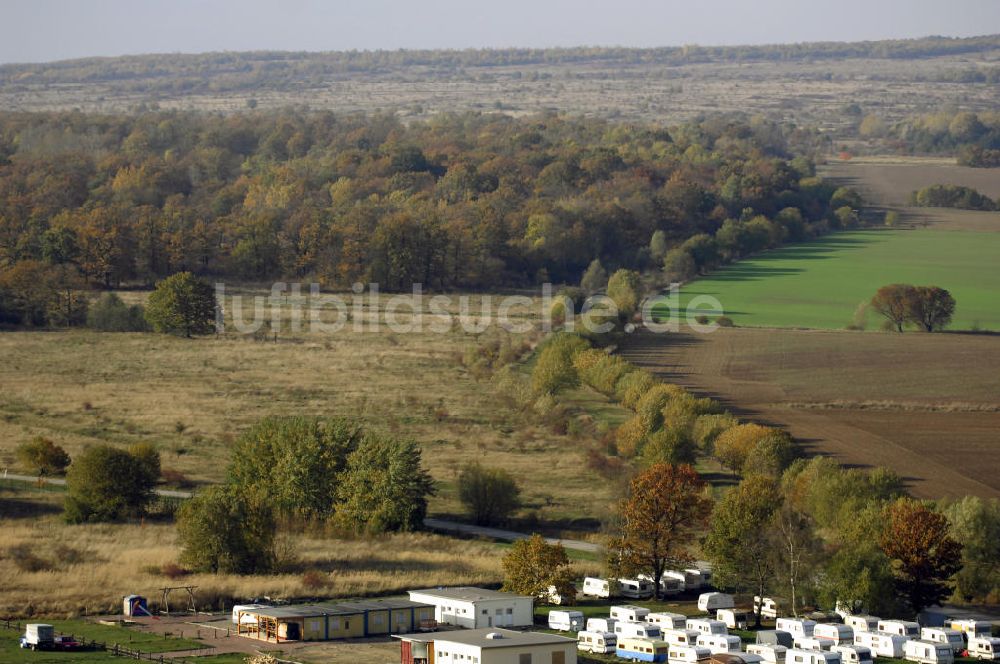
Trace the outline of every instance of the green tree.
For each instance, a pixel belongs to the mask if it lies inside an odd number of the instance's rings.
[[[950,323],[956,306],[955,300],[947,290],[934,286],[921,286],[912,288],[906,301],[906,320],[928,332],[942,329]]]
[[[148,462],[118,448],[108,445],[97,445],[86,450],[73,461],[67,473],[67,493],[64,505],[64,515],[67,521],[74,523],[117,520],[125,517],[143,515],[154,497],[153,488],[157,478],[152,475]]]
[[[195,571],[217,574],[257,574],[272,571],[276,561],[274,542],[275,538],[276,520],[268,499],[251,489],[230,484],[209,487],[182,505],[177,515],[177,533],[181,551],[181,561]]]
[[[334,513],[334,496],[341,473],[346,469],[348,456],[359,446],[363,433],[359,426],[345,419],[292,416],[271,416],[260,420],[239,436],[233,449],[228,479],[235,485],[253,488],[256,493],[267,498],[281,516],[323,521]]]
[[[64,449],[50,440],[41,436],[36,436],[31,441],[23,443],[17,447],[16,455],[21,464],[40,475],[62,475],[70,463],[71,459]]]
[[[496,468],[486,468],[475,462],[465,467],[458,477],[459,489],[459,498],[475,524],[488,526],[504,524],[520,505],[520,490],[513,476],[507,470]]]
[[[754,476],[743,480],[737,487],[729,491],[713,511],[709,534],[702,549],[713,563],[715,583],[742,593],[749,585],[757,596],[765,597],[775,577],[775,560],[771,530],[773,518],[783,499],[777,483],[769,477]],[[755,623],[758,628],[762,622],[759,607],[755,614]]]
[[[618,310],[619,316],[622,320],[627,320],[637,311],[642,297],[642,289],[639,274],[631,270],[619,269],[608,279],[607,295],[615,304]]]
[[[420,449],[414,442],[378,437],[368,434],[348,459],[347,467],[337,488],[336,518],[342,526],[356,533],[380,533],[390,531],[413,531],[421,528],[427,509],[427,499],[435,493],[433,480],[422,466]]]
[[[560,543],[549,544],[540,535],[536,534],[529,538],[515,541],[510,550],[502,559],[501,564],[504,574],[504,580],[502,590],[534,597],[546,602],[550,594],[548,589],[554,586],[555,593],[560,595],[563,604],[573,604],[576,598],[575,573],[563,547]]]
[[[918,613],[927,607],[941,602],[951,593],[950,580],[961,567],[961,557],[962,545],[950,536],[950,525],[946,517],[909,498],[900,498],[885,509],[884,526],[880,539],[880,546],[885,555],[891,560],[897,591],[905,598],[913,612]]]
[[[106,332],[145,332],[148,328],[143,307],[137,304],[130,306],[124,303],[116,293],[105,293],[93,304],[89,308],[87,312],[87,326],[93,329]]]
[[[580,286],[587,295],[595,293],[604,289],[608,281],[608,276],[599,259],[594,258],[588,266],[583,274],[580,282]]]
[[[655,263],[660,263],[663,261],[668,249],[666,234],[663,230],[658,229],[652,235],[649,246],[650,256]]]
[[[212,332],[216,314],[216,304],[215,295],[211,285],[197,278],[189,272],[182,272],[170,276],[158,283],[154,292],[150,295],[145,314],[147,320],[155,331],[189,337],[196,334],[207,334]]]
[[[663,262],[663,268],[668,278],[674,281],[681,282],[686,281],[697,275],[698,268],[696,263],[690,252],[682,247],[676,247],[666,252]]]
[[[590,347],[587,341],[575,334],[564,332],[552,334],[540,347],[535,365],[532,370],[532,388],[536,394],[557,393],[565,389],[572,388],[579,384],[579,377],[574,365],[576,355]]]
[[[971,496],[944,504],[942,511],[951,524],[954,539],[963,543],[962,556],[962,568],[956,576],[956,598],[966,602],[987,602],[1000,595],[1000,501],[993,499],[988,500]]]
[[[663,573],[669,568],[679,568],[692,560],[690,547],[696,534],[704,524],[711,509],[711,500],[704,495],[705,484],[690,465],[656,464],[637,474],[631,481],[627,497],[619,505],[620,534],[609,542],[609,566],[613,575],[631,576],[636,573],[644,573],[652,578],[657,598]]]

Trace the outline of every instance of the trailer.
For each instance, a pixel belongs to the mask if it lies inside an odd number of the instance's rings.
[[[964,634],[967,640],[970,636],[979,637],[989,637],[991,634],[992,626],[990,622],[972,619],[954,619],[949,622],[947,626]]]
[[[952,647],[954,653],[957,654],[965,649],[965,640],[961,631],[942,627],[922,627],[920,633],[920,639],[926,641],[948,644]]]
[[[979,659],[995,661],[1000,659],[1000,638],[985,636],[971,636],[968,640],[968,656]]]
[[[792,649],[786,652],[785,664],[843,664],[839,653],[812,650]]]
[[[642,638],[619,638],[615,650],[615,655],[619,658],[635,661],[648,662],[666,662],[668,658],[668,646],[665,642],[654,639]]]
[[[577,640],[577,650],[597,654],[609,654],[615,652],[617,643],[617,636],[611,632],[605,632],[584,630],[578,633]]]
[[[759,612],[761,617],[774,619],[778,617],[779,611],[779,606],[778,601],[773,598],[767,597],[754,596],[754,613]]]
[[[834,642],[831,641],[814,637],[795,637],[794,642],[794,649],[827,651],[831,650]]]
[[[713,654],[722,653],[737,653],[741,651],[742,647],[742,642],[739,636],[731,635],[708,634],[699,634],[696,639],[696,645],[710,650]]]
[[[659,626],[644,622],[619,621],[615,623],[614,630],[619,639],[626,637],[644,638],[659,639],[661,632]]]
[[[612,618],[587,618],[585,631],[591,632],[614,633],[614,627],[617,621]]]
[[[620,596],[632,599],[643,599],[652,597],[654,594],[654,586],[652,582],[648,580],[640,578],[634,579],[618,579]]]
[[[903,657],[904,644],[909,640],[907,637],[895,634],[886,634],[874,632],[856,632],[854,638],[854,645],[864,646],[871,649],[873,655],[880,657],[894,658],[898,659]]]
[[[655,613],[650,613],[645,617],[645,621],[660,626],[663,630],[672,629],[685,629],[687,619],[685,615],[668,612],[657,612]]]
[[[697,605],[699,610],[705,612],[713,612],[722,609],[731,609],[735,607],[735,601],[732,595],[716,592],[703,593],[699,596]]]
[[[669,646],[668,658],[671,664],[697,664],[710,658],[712,653],[707,648],[696,646],[675,646]]]
[[[904,636],[910,639],[918,639],[920,632],[920,626],[917,622],[897,620],[880,620],[877,624],[877,631],[883,633]]]
[[[581,611],[565,610],[551,610],[548,615],[548,626],[550,630],[579,632],[585,628],[584,615]]]
[[[876,632],[881,618],[869,615],[849,615],[844,618],[844,624],[848,625],[854,630],[855,634],[859,632]]]
[[[677,645],[692,646],[697,645],[697,641],[700,634],[696,630],[678,629],[662,629],[660,639],[671,645]]]
[[[813,635],[813,630],[817,624],[815,621],[807,619],[785,618],[778,618],[776,621],[776,629],[786,631],[790,633],[795,637],[809,637]]]
[[[746,629],[749,624],[750,618],[749,610],[736,608],[725,608],[723,609],[718,609],[716,613],[716,619],[725,623],[728,629]]]
[[[953,664],[954,660],[954,652],[950,644],[918,640],[909,640],[904,645],[904,658],[909,661],[916,662],[920,664]]]
[[[748,644],[745,648],[747,653],[759,656],[768,664],[784,664],[786,655],[788,648],[782,645],[757,643],[755,644]]]
[[[853,643],[854,630],[848,625],[832,623],[818,623],[813,630],[813,637],[830,641],[831,645],[845,645]]]
[[[606,579],[591,577],[585,577],[581,591],[581,595],[602,598],[610,598],[611,594],[610,582]]]
[[[37,623],[30,623],[26,625],[25,634],[21,637],[19,645],[23,648],[34,650],[48,649],[53,647],[55,642],[55,637],[54,628],[51,624]]]
[[[706,618],[696,618],[692,619],[688,619],[685,624],[685,629],[694,630],[702,634],[713,634],[728,635],[728,629],[724,623],[718,620]]]
[[[843,664],[873,664],[874,660],[871,649],[863,646],[851,645],[835,645],[830,650],[831,652],[840,653]]]
[[[650,609],[633,605],[616,605],[610,607],[610,617],[616,621],[639,622],[643,622],[650,613]]]
[[[794,638],[790,632],[783,630],[759,630],[756,634],[756,641],[758,644],[779,645],[783,646],[789,649],[793,648]]]

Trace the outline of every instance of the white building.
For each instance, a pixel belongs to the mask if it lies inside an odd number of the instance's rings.
[[[472,629],[499,627],[524,627],[533,625],[533,597],[473,587],[451,587],[408,591],[411,601],[434,605],[435,609],[435,618],[438,622]]]
[[[444,632],[436,634],[395,636],[401,640],[401,661],[405,664],[425,664],[429,662],[436,664],[577,664],[577,640],[565,637],[532,632],[517,632],[499,628],[491,629],[481,629]]]

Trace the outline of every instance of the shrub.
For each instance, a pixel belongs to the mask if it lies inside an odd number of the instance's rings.
[[[616,396],[623,406],[631,410],[635,410],[639,402],[646,393],[656,384],[656,380],[648,371],[641,369],[637,369],[621,376],[616,386]]]
[[[302,574],[301,582],[303,587],[309,590],[315,591],[328,585],[328,579],[325,574],[317,570],[308,570]]]
[[[215,294],[210,284],[197,278],[188,271],[172,275],[158,283],[154,292],[150,295],[145,314],[147,320],[155,331],[188,337],[197,334],[207,334],[213,331],[216,312]]]
[[[692,427],[692,437],[696,445],[701,449],[704,454],[714,455],[714,444],[717,437],[725,431],[739,424],[738,418],[728,413],[720,414],[707,414],[698,416],[695,420]]]
[[[63,474],[70,463],[70,457],[62,447],[43,437],[37,436],[29,442],[21,444],[16,451],[16,456],[22,464],[40,475],[54,475]]]
[[[636,456],[641,450],[647,436],[652,430],[647,424],[646,420],[638,414],[632,417],[620,425],[616,431],[615,437],[615,441],[619,454],[628,457]]]
[[[150,461],[138,458],[130,453],[108,445],[98,445],[88,449],[73,462],[67,474],[67,493],[64,505],[64,516],[69,523],[78,523],[92,521],[113,521],[129,516],[143,515],[154,498],[153,487],[157,478],[152,474]]]
[[[508,471],[497,468],[485,468],[477,463],[466,466],[459,476],[459,499],[474,522],[479,525],[498,525],[507,522],[512,514],[520,507],[520,490],[514,478]]]
[[[720,316],[715,321],[718,326],[723,327],[734,327],[734,322],[730,317],[726,316]]]
[[[147,331],[149,327],[145,319],[145,313],[143,307],[139,304],[130,306],[124,303],[116,293],[105,293],[93,304],[89,308],[87,314],[87,326],[98,331],[111,332],[140,332]]]
[[[749,423],[735,426],[721,433],[715,440],[715,454],[721,463],[737,473],[742,473],[752,453],[760,442],[770,436],[780,434],[778,430],[758,424]]]
[[[589,344],[582,338],[573,334],[561,332],[553,335],[542,345],[532,372],[532,388],[536,394],[542,394],[547,392],[554,393],[577,386],[579,382],[579,377],[573,364],[576,355],[589,348]]]
[[[276,523],[274,513],[268,500],[255,490],[229,485],[217,485],[209,488],[184,503],[177,514],[177,536],[182,549],[181,561],[196,571],[214,573],[252,574],[271,571],[275,564],[274,544]]]

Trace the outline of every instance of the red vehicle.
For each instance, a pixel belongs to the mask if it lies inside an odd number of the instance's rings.
[[[66,636],[64,635],[54,637],[54,648],[61,650],[78,650],[83,646],[71,635]]]

